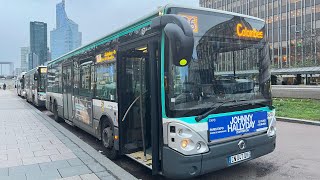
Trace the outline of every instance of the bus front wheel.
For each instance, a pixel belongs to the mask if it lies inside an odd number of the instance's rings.
[[[102,143],[104,147],[106,155],[109,159],[116,159],[118,156],[118,152],[114,147],[114,141],[113,136],[114,138],[114,132],[113,127],[108,120],[104,120],[102,126],[102,130],[101,135]]]

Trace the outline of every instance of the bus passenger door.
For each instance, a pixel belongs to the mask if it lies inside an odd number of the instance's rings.
[[[71,73],[71,64],[66,64],[65,66],[64,64],[62,69],[63,75],[63,83],[62,81],[63,87],[62,85],[63,89],[63,114],[64,118],[71,121],[72,119],[72,90]]]
[[[119,67],[118,68],[119,73],[118,80],[119,116],[119,122],[120,154],[128,154],[137,152],[134,154],[141,157],[133,157],[139,160],[139,158],[143,159],[144,154],[144,150],[150,152],[148,156],[151,160],[150,123],[150,114],[149,81],[148,70],[147,66],[149,57],[147,43],[135,43],[134,45],[122,47],[119,48],[120,52],[118,58]]]

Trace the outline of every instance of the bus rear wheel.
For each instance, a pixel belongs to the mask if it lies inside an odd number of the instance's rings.
[[[110,122],[106,120],[103,122],[101,134],[102,143],[104,147],[106,155],[109,159],[113,159],[111,160],[117,159],[118,155],[118,151],[114,148],[114,132],[113,127],[110,123]]]

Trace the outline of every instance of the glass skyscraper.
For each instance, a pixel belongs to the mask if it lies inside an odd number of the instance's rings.
[[[29,51],[29,47],[21,47],[21,65],[20,69],[21,67],[21,72],[26,72],[28,69],[28,56],[30,49]]]
[[[55,59],[62,55],[75,49],[81,46],[81,42],[82,36],[81,32],[78,31],[78,24],[77,24],[68,18],[65,9],[65,1],[63,0],[62,2],[56,5],[56,27],[55,29],[51,31],[50,37],[51,53],[51,59]]]
[[[42,22],[30,22],[30,48],[28,64],[29,70],[35,68],[36,66],[43,65],[47,62],[48,58],[47,57],[47,24]]]
[[[300,76],[300,74],[319,74],[320,68],[320,0],[200,0],[200,6],[239,13],[257,17],[266,20],[267,36],[268,36],[271,49],[271,57],[272,71],[274,75],[289,74]]]

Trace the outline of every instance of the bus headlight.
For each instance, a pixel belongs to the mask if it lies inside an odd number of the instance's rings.
[[[268,136],[271,137],[275,135],[276,135],[276,123],[275,110],[270,111],[272,112],[268,112],[268,117],[269,127],[267,133]]]
[[[183,139],[181,142],[181,146],[182,148],[186,148],[188,145],[190,140],[188,139]]]
[[[188,127],[184,125],[179,123],[174,122],[168,124],[168,129],[170,129],[168,133],[168,146],[173,149],[185,155],[190,155],[202,153],[210,151],[209,150],[209,149],[203,138],[196,132]]]

